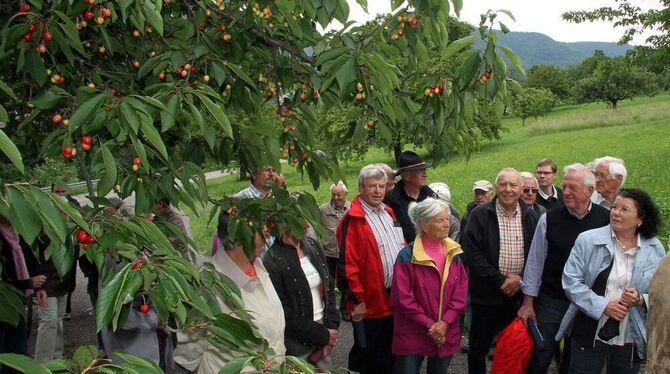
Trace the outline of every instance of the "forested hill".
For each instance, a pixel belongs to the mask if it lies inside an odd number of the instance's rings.
[[[595,50],[602,50],[606,56],[617,56],[624,55],[628,49],[633,47],[629,45],[619,45],[615,43],[601,42],[575,42],[569,43],[556,41],[544,34],[533,32],[512,32],[505,34],[498,32],[498,39],[499,43],[510,48],[520,56],[526,69],[534,65],[543,64],[553,65],[563,68],[579,63],[584,59],[593,55]]]

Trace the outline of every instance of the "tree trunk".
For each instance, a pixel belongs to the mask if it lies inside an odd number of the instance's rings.
[[[400,155],[402,152],[402,145],[399,143],[401,142],[397,142],[393,145],[394,151],[395,165],[391,167],[393,168],[398,165]]]
[[[93,183],[89,172],[83,159],[83,156],[78,155],[76,158],[82,174],[86,183],[87,190],[90,198],[96,196],[95,190],[93,188]],[[98,208],[98,204],[93,199],[89,199],[92,201],[94,208]]]

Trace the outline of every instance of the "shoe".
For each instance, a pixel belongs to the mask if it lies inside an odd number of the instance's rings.
[[[70,320],[71,318],[71,313],[65,313],[63,317],[64,320]]]

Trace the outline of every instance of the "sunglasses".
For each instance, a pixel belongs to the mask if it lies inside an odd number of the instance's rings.
[[[523,193],[531,193],[536,194],[538,192],[538,188],[524,188],[523,191]]]

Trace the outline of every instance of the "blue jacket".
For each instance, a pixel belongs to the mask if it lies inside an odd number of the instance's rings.
[[[611,225],[587,231],[578,236],[564,269],[562,277],[562,285],[571,304],[563,319],[555,340],[559,340],[569,332],[573,321],[579,309],[590,317],[596,319],[600,319],[608,303],[607,298],[595,294],[591,288],[598,274],[609,266],[614,256],[614,245],[612,239]],[[640,239],[640,247],[635,256],[635,260],[630,287],[635,288],[644,298],[645,303],[630,309],[629,314],[632,337],[639,356],[643,359],[645,355],[646,331],[645,327],[648,302],[648,289],[650,281],[665,254],[664,248],[656,237],[647,239]]]

